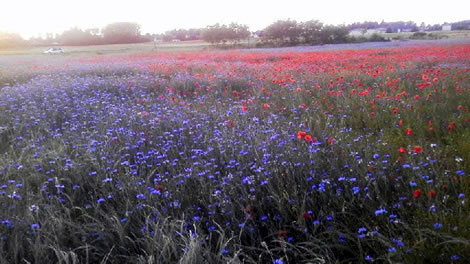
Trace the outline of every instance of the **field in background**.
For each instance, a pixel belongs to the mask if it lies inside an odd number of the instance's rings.
[[[70,52],[62,55],[44,55],[38,50],[0,57],[0,263],[410,263],[468,263],[470,259],[470,210],[468,206],[470,193],[470,45],[467,41],[442,41],[372,43],[330,46],[198,52],[186,51],[205,48],[203,43],[173,43],[166,49],[186,52],[161,52],[147,44],[70,48]]]
[[[222,45],[214,46],[209,43],[202,41],[179,41],[177,42],[160,42],[156,43],[152,42],[145,43],[131,44],[98,45],[94,46],[59,46],[65,49],[66,54],[56,54],[55,56],[72,57],[118,55],[126,55],[138,53],[179,52],[194,52],[214,50],[222,48],[228,49],[232,45]],[[439,39],[450,41],[470,41],[470,31],[434,31],[425,33],[432,34]],[[52,55],[43,53],[48,47],[37,47],[33,48],[11,49],[0,50],[0,56],[4,55],[35,56],[54,56]],[[402,32],[400,33],[385,33],[381,35],[390,40],[416,41],[412,39],[413,32]],[[366,43],[360,43],[358,44],[341,44],[337,45],[333,44],[326,45],[326,46],[337,46],[337,49],[348,49],[347,45],[353,45],[352,48],[360,47],[365,44],[364,48],[368,48]],[[239,43],[246,47],[250,47],[254,48],[260,39],[252,39]],[[321,47],[325,45],[320,45],[316,46],[312,46],[314,51],[316,47]],[[394,46],[403,46],[395,43]],[[389,47],[385,43],[383,47]],[[419,43],[418,40],[414,45]]]
[[[422,32],[428,34],[430,34],[434,35],[437,39],[469,39],[470,37],[470,32],[469,30],[465,30],[463,31],[440,31]],[[413,39],[413,34],[416,34],[413,32],[402,32],[398,33],[386,33],[380,34],[383,36],[388,39],[401,39],[405,40],[409,39]]]
[[[106,55],[123,55],[136,53],[159,52],[191,52],[200,51],[210,48],[210,44],[202,41],[186,41],[182,42],[166,42],[158,43],[150,42],[146,43],[128,44],[99,45],[91,46],[59,46],[65,49],[65,54],[42,54],[49,47],[40,47],[21,49],[0,50],[0,55],[34,55],[55,56],[78,57],[83,56]]]

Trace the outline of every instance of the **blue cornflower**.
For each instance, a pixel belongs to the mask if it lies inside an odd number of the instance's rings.
[[[387,210],[382,208],[377,210],[376,209],[375,214],[377,216],[388,212],[387,211]]]
[[[356,187],[353,187],[353,193],[356,194],[360,191],[360,188],[358,186],[354,186]]]
[[[340,233],[338,236],[339,242],[344,242],[345,240],[345,236],[344,235]]]
[[[437,222],[433,225],[435,229],[441,229],[442,228],[442,224]]]

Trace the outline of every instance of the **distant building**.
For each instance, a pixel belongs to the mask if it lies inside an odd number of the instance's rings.
[[[444,24],[442,27],[442,31],[451,31],[452,29],[452,25],[450,24]]]
[[[349,34],[351,36],[357,37],[358,36],[363,36],[365,34],[366,30],[362,29],[354,29],[350,31]]]
[[[358,37],[361,36],[369,36],[375,34],[379,34],[386,33],[386,28],[380,28],[368,29],[364,29],[358,28],[360,29],[354,29],[349,32],[349,35],[352,36]]]

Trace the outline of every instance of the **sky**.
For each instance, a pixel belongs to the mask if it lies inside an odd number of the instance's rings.
[[[0,31],[18,33],[24,38],[35,37],[48,32],[53,33],[60,33],[73,27],[85,28],[101,28],[113,22],[135,22],[141,25],[141,33],[162,33],[168,30],[183,28],[199,28],[218,23],[226,24],[234,22],[248,25],[252,31],[259,30],[280,19],[293,19],[300,22],[315,19],[327,24],[349,24],[354,22],[371,21],[413,21],[419,24],[423,22],[430,24],[461,21],[470,19],[468,0],[426,0],[395,0],[391,1],[371,0],[286,0],[282,1],[272,0],[190,0],[78,0],[0,0]]]

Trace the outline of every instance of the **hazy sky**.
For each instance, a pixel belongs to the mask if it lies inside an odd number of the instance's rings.
[[[387,1],[373,0],[286,0],[282,1],[270,0],[194,0],[190,1],[182,0],[112,0],[0,0],[0,31],[15,32],[19,33],[25,38],[47,32],[58,33],[75,26],[82,28],[101,27],[113,22],[136,22],[141,25],[143,33],[158,33],[177,28],[193,28],[204,27],[211,24],[236,22],[248,25],[251,30],[257,30],[265,27],[276,20],[289,18],[301,21],[316,19],[328,24],[338,24],[365,21],[407,21],[411,20],[420,23],[432,24],[470,19],[470,2],[466,0],[391,0]]]

